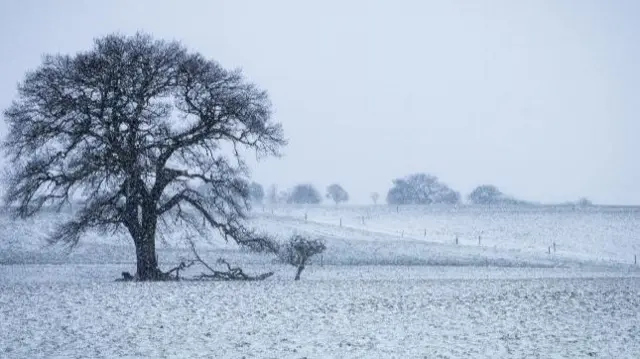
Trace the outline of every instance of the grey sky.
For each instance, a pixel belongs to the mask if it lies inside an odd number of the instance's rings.
[[[264,184],[277,183],[281,189],[299,182],[312,182],[323,190],[334,181],[344,184],[354,202],[367,203],[372,190],[385,194],[393,178],[420,171],[432,173],[465,195],[477,184],[491,183],[520,198],[543,201],[564,201],[586,196],[599,203],[640,204],[640,141],[639,107],[640,81],[640,2],[634,1],[350,1],[68,1],[3,1],[0,7],[0,106],[3,110],[15,96],[15,86],[27,70],[39,65],[41,53],[69,53],[90,48],[93,38],[113,32],[132,33],[139,29],[161,38],[182,40],[188,47],[220,62],[224,67],[242,67],[250,79],[269,91],[276,110],[275,119],[282,122],[290,143],[282,159],[262,161],[254,169],[254,178]],[[0,136],[6,135],[6,124],[0,123]]]

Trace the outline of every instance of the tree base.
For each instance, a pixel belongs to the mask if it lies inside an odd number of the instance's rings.
[[[166,272],[163,272],[158,269],[153,272],[154,274],[145,278],[141,278],[137,275],[133,276],[128,272],[122,272],[122,277],[115,280],[121,282],[134,281],[177,281],[181,280],[196,281],[253,281],[264,280],[272,276],[275,272],[269,272],[254,276],[245,274],[241,268],[237,267],[232,267],[223,259],[219,259],[218,262],[227,266],[228,271],[219,271],[215,270],[199,258],[186,263],[182,262],[177,266]],[[202,263],[211,273],[203,273],[197,276],[189,278],[180,278],[180,271],[193,265],[196,263]]]

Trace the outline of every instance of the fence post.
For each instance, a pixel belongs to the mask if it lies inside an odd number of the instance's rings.
[[[457,235],[455,238],[455,244],[458,245],[459,243],[459,239]]]
[[[307,222],[308,216],[308,215],[305,211],[304,220],[305,218],[305,222]]]
[[[342,227],[342,218],[340,218],[340,227]]]
[[[637,265],[637,255],[634,255],[634,265]]]
[[[548,249],[548,254],[551,254],[551,246],[549,246]]]
[[[554,254],[556,251],[556,244],[557,243],[553,242],[553,248]]]
[[[424,237],[426,237],[427,233],[426,227],[424,230]]]
[[[481,243],[481,235],[479,235],[478,238],[478,244],[480,247]]]

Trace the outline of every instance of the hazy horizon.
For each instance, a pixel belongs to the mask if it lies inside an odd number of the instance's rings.
[[[44,53],[73,53],[91,48],[93,39],[113,32],[132,34],[141,30],[161,39],[182,41],[188,48],[220,62],[226,68],[241,67],[249,79],[268,91],[274,106],[274,120],[282,123],[289,142],[282,158],[252,163],[253,179],[267,188],[273,182],[282,190],[299,183],[312,183],[323,193],[330,183],[339,183],[349,192],[352,204],[370,204],[369,193],[380,192],[382,202],[394,179],[418,172],[430,173],[465,196],[477,185],[492,184],[515,198],[544,203],[560,203],[586,197],[598,204],[640,205],[640,165],[634,156],[640,152],[640,121],[636,120],[640,87],[640,24],[640,3],[631,1],[511,1],[383,2],[210,1],[175,2],[153,1],[96,3],[31,0],[0,4],[0,45],[6,55],[0,59],[0,107],[3,111],[16,96],[16,85],[29,70],[38,66]],[[8,128],[0,120],[0,137],[4,138]]]

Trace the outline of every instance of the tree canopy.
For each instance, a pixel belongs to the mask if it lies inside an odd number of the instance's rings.
[[[294,204],[317,204],[321,202],[322,198],[319,192],[313,185],[309,184],[297,184],[291,191],[288,195],[287,203]]]
[[[506,197],[496,186],[490,185],[480,185],[473,190],[468,196],[469,202],[473,204],[485,205],[492,204],[496,204],[506,199]]]
[[[249,189],[251,201],[258,203],[262,203],[264,199],[265,195],[265,193],[264,189],[262,185],[256,182],[252,182]]]
[[[223,237],[244,243],[254,240],[253,232],[243,225],[249,197],[249,172],[239,149],[253,150],[259,156],[276,156],[286,143],[281,125],[272,121],[272,107],[266,91],[247,81],[239,70],[229,70],[197,53],[190,52],[180,43],[153,39],[150,35],[138,33],[132,36],[110,35],[96,39],[92,49],[72,55],[46,55],[38,68],[28,73],[18,87],[18,97],[3,113],[10,132],[1,144],[12,166],[6,180],[5,202],[14,207],[17,217],[31,217],[46,205],[59,209],[71,200],[80,198],[84,204],[71,220],[58,226],[50,239],[74,245],[90,228],[108,232],[126,229],[133,240],[136,250],[138,278],[145,280],[160,278],[155,251],[156,234],[159,226],[185,226],[201,233],[207,229],[217,230]]]
[[[376,192],[372,192],[370,195],[370,197],[372,200],[375,206],[377,203],[379,198],[379,194]]]
[[[481,205],[492,205],[515,206],[530,205],[531,203],[511,197],[505,194],[493,185],[480,185],[473,190],[467,197],[468,201],[472,204]]]
[[[392,204],[456,204],[460,202],[460,194],[450,188],[445,184],[439,181],[436,176],[421,173],[417,173],[401,178],[393,180],[393,187],[387,192],[387,203]]]
[[[326,197],[330,199],[336,203],[337,204],[344,202],[346,202],[350,199],[348,194],[344,188],[338,184],[333,184],[327,187],[327,192]]]

